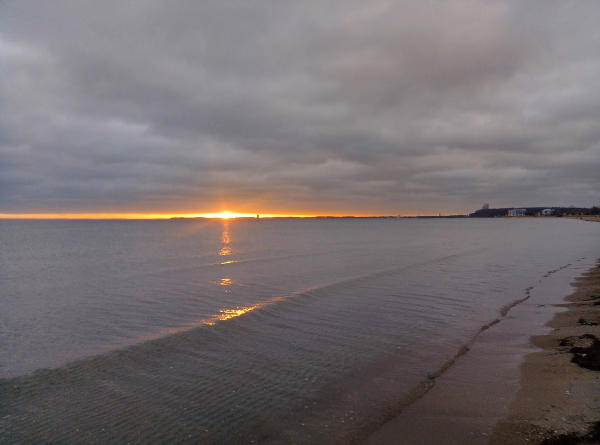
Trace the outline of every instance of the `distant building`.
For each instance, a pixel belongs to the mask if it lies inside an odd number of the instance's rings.
[[[551,216],[553,213],[553,209],[547,208],[548,209],[543,209],[541,213],[542,216]]]
[[[512,217],[525,216],[526,216],[526,211],[528,211],[524,208],[514,208],[516,209],[512,209],[508,210],[508,216]]]

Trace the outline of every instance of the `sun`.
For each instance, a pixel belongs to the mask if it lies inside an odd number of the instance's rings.
[[[254,214],[234,212],[226,210],[222,210],[224,211],[213,213],[205,213],[200,215],[207,218],[213,218],[228,219],[246,217],[255,217],[256,215]]]
[[[226,210],[218,213],[217,216],[219,218],[225,219],[229,219],[237,217],[239,214],[234,213],[236,212],[226,211]]]

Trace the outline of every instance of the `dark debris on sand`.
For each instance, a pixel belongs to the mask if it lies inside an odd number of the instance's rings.
[[[598,323],[587,320],[583,318],[579,318],[578,323],[581,325],[591,326],[595,326],[599,324]]]
[[[595,444],[600,443],[600,421],[594,424],[591,430],[584,434],[580,435],[572,433],[568,434],[563,434],[545,439],[540,445],[574,445]]]
[[[560,341],[560,346],[572,346],[569,350],[570,353],[574,354],[571,360],[573,362],[584,368],[596,371],[600,371],[600,340],[595,336],[591,334],[586,334],[576,337],[567,337]]]

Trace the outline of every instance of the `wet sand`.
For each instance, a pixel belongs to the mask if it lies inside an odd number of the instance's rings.
[[[600,261],[597,266],[585,272],[569,287],[560,276],[559,270],[549,272],[550,277],[537,285],[535,298],[513,307],[497,323],[486,330],[469,346],[469,351],[436,380],[431,390],[369,436],[365,445],[377,445],[395,443],[407,445],[423,445],[427,444],[448,445],[466,443],[474,445],[555,444],[600,443],[592,441],[579,441],[594,439],[594,428],[600,416],[600,343],[595,338],[600,336]],[[574,286],[575,290],[565,301],[564,296],[573,291]],[[585,367],[571,361],[573,357]],[[549,314],[555,318],[548,323]]]
[[[594,222],[600,222],[600,215],[590,215],[586,216],[569,216],[568,218],[576,219],[585,221]]]
[[[549,334],[533,337],[533,343],[543,350],[528,355],[522,367],[521,387],[510,408],[508,417],[498,422],[494,430],[491,443],[495,445],[600,443],[600,336],[600,261],[597,266],[580,277],[574,282],[575,292],[568,297],[564,307],[568,311],[557,313],[548,326],[553,329]]]

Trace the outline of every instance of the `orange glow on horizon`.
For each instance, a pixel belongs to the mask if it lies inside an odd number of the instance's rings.
[[[311,213],[252,213],[223,210],[219,212],[193,213],[112,213],[107,212],[99,213],[0,213],[0,219],[77,219],[100,220],[116,219],[131,220],[139,219],[144,220],[155,220],[177,218],[198,218],[221,219],[226,220],[238,218],[256,218],[257,214],[262,218],[312,218],[320,216],[343,217],[363,217],[394,216],[398,215],[391,212],[387,213],[383,212],[379,213],[327,212],[327,211]],[[414,217],[426,215],[428,213],[406,213],[401,215],[403,217]]]
[[[256,218],[257,214],[262,218],[291,217],[297,217],[301,218],[318,216],[315,214],[271,213],[251,213],[236,212],[226,210],[219,212],[195,213],[0,213],[0,219],[160,219],[183,218],[201,218],[224,219],[247,218]]]

